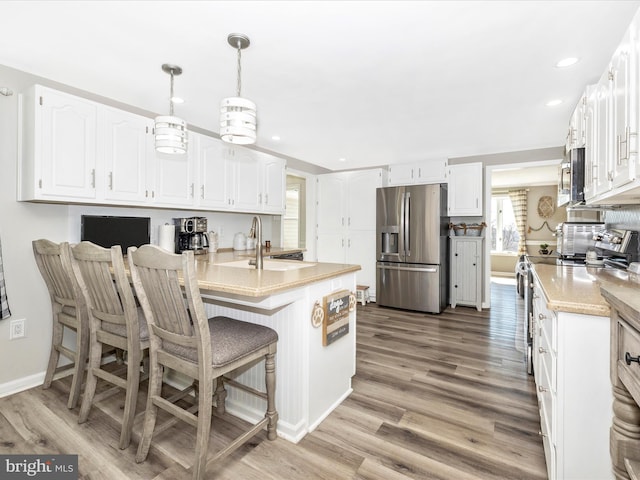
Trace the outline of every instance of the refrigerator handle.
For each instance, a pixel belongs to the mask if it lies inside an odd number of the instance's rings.
[[[405,238],[406,230],[405,232],[404,221],[405,216],[406,198],[405,200],[406,193],[402,192],[402,199],[400,203],[400,222],[401,228],[399,232],[400,237],[398,244],[400,258],[404,260],[406,243]]]
[[[411,201],[411,197],[410,192],[405,192],[405,198],[404,203],[405,203],[403,223],[404,223],[404,246],[405,254],[408,258],[411,254],[410,249],[410,217]]]

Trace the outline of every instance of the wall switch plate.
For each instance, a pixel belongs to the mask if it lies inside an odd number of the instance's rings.
[[[15,319],[10,321],[10,340],[26,337],[26,329],[25,325],[26,319]]]

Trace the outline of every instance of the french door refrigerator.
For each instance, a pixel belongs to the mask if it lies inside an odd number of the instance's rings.
[[[434,184],[377,188],[376,211],[377,220],[376,237],[377,266],[376,271],[376,300],[379,305],[439,314],[446,306],[448,295],[448,245],[447,188],[446,184]]]

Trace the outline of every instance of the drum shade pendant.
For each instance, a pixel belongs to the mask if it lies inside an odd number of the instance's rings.
[[[228,35],[228,42],[232,47],[237,48],[237,96],[225,98],[221,101],[220,114],[220,135],[222,140],[229,143],[245,145],[256,143],[256,105],[251,101],[241,97],[241,51],[249,46],[250,42],[249,38],[244,34],[233,33]]]
[[[173,112],[174,96],[174,76],[182,74],[182,68],[176,65],[162,64],[162,70],[170,75],[171,79],[170,88],[170,97],[169,102],[170,108],[170,112],[168,116],[159,116],[155,118],[155,147],[158,152],[172,154],[184,154],[187,150],[187,126],[185,121],[175,116]]]

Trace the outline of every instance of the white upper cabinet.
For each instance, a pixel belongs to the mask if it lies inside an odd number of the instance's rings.
[[[145,203],[151,200],[153,191],[152,171],[149,171],[149,149],[154,147],[149,143],[149,136],[153,123],[149,118],[137,115],[117,109],[106,107],[104,111],[104,148],[99,149],[104,155],[104,169],[101,176],[104,180],[104,200],[117,202],[122,201],[128,204],[135,202]]]
[[[613,142],[613,155],[611,159],[611,175],[612,189],[621,186],[634,180],[636,173],[638,121],[637,116],[638,107],[637,103],[637,77],[636,73],[638,58],[635,50],[636,38],[636,29],[629,29],[615,53],[611,62],[610,73],[612,98],[611,138]]]
[[[190,147],[195,149],[197,158],[199,183],[197,205],[213,209],[225,209],[229,207],[230,191],[236,179],[229,171],[232,163],[228,161],[226,153],[229,148],[218,139],[195,133],[190,133]]]
[[[233,208],[242,211],[256,211],[261,208],[260,202],[262,193],[261,182],[262,175],[260,163],[252,151],[241,147],[231,146],[231,158],[236,170],[236,176]]]
[[[171,154],[161,153],[153,150],[153,160],[155,172],[155,183],[153,191],[153,205],[172,207],[193,207],[195,204],[195,183],[196,161],[197,155],[193,148],[188,148],[187,152],[183,154]]]
[[[388,182],[389,186],[420,184],[447,183],[447,158],[444,159],[435,159],[409,163],[399,164],[393,164],[389,166],[389,173]]]
[[[565,148],[569,150],[573,148],[584,147],[586,143],[586,118],[585,118],[587,106],[587,93],[585,92],[582,96],[571,117],[567,136]]]
[[[261,159],[262,165],[261,169],[262,173],[262,194],[259,198],[263,211],[267,213],[284,214],[286,203],[286,163],[283,159],[268,155],[263,154]]]
[[[483,216],[483,170],[481,162],[475,162],[466,164],[452,165],[449,166],[448,205],[448,216]]]
[[[41,86],[35,85],[22,95],[22,148],[18,200],[67,201],[74,198],[89,202],[96,199],[97,138],[98,130],[98,104]]]
[[[193,150],[197,158],[199,183],[197,205],[214,209],[255,213],[263,213],[283,214],[285,205],[285,161],[271,155],[237,146],[225,144],[221,140],[198,134],[191,134],[194,139]]]
[[[18,175],[18,200],[31,201],[141,206],[154,206],[163,208],[220,210],[254,213],[285,214],[285,173],[286,163],[283,159],[247,148],[224,144],[221,140],[189,131],[188,153],[182,154],[165,154],[157,152],[154,147],[152,119],[38,85],[34,85],[21,95],[21,148]]]
[[[640,89],[639,83],[640,53],[639,36],[640,20],[638,12],[633,20],[622,41],[614,53],[609,65],[587,100],[586,129],[585,194],[586,204],[597,205],[610,205],[630,203],[637,204],[640,197],[640,180],[637,176],[640,166],[638,151],[638,144],[640,107],[639,103]]]

